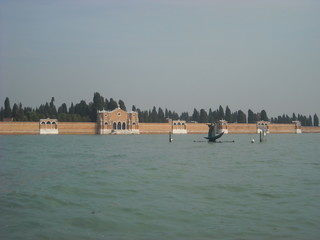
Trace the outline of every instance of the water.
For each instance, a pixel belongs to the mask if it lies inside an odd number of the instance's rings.
[[[203,140],[204,135],[173,135],[174,141],[170,144],[167,135],[106,136],[0,136],[0,239],[77,239],[256,239],[320,239],[320,162],[319,151],[320,133],[319,134],[269,135],[266,143],[258,143],[258,135],[225,135],[222,140],[235,140],[235,143],[220,143],[212,144],[194,141]],[[256,143],[249,143],[254,136]]]

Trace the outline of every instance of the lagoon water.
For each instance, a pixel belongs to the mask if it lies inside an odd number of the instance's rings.
[[[221,140],[235,140],[235,143],[221,143],[193,142],[203,140],[204,135],[173,135],[174,141],[169,143],[167,135],[104,136],[93,135],[87,136],[0,136],[0,239],[64,239],[68,240],[95,239],[233,239],[320,239],[320,134],[296,134],[282,135],[270,134],[266,142],[258,143],[258,135],[224,135]],[[255,138],[256,143],[251,143],[251,138]]]

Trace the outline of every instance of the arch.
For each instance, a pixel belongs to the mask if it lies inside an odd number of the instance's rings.
[[[122,125],[122,129],[125,130],[126,128],[126,123],[123,123]]]
[[[41,123],[42,125],[46,124],[43,120]]]
[[[108,125],[108,122],[103,123],[106,125]]]
[[[115,121],[113,124],[113,129],[116,130],[117,129],[117,125]]]
[[[48,120],[46,124],[51,124],[50,120],[49,122]]]
[[[121,122],[118,122],[117,129],[121,130]]]

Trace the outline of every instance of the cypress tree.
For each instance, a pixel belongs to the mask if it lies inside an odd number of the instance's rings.
[[[125,111],[126,111],[126,107],[124,101],[120,100],[119,99],[119,103],[118,101],[120,109],[124,110]]]
[[[292,121],[297,121],[297,118],[294,112],[292,115]]]
[[[250,109],[248,111],[248,123],[255,123],[255,119],[253,111]]]
[[[267,114],[265,110],[262,110],[261,113],[260,117],[262,121],[269,121],[268,116],[267,118]]]
[[[166,122],[164,110],[163,112],[162,108],[159,107],[158,110],[158,118],[160,122]]]
[[[219,114],[219,120],[221,120],[225,118],[224,110],[222,106],[220,104],[218,112]]]
[[[118,108],[118,106],[117,102],[112,99],[114,98],[110,98],[110,101],[108,106],[108,110],[112,111],[113,110],[117,108]]]
[[[312,122],[312,118],[310,114],[307,121],[308,122],[308,126],[313,126]]]
[[[154,106],[151,113],[149,114],[151,118],[151,122],[159,122],[158,118],[158,114],[155,106]]]
[[[19,111],[18,106],[16,103],[13,105],[12,112],[12,116],[16,122],[17,118],[18,119],[19,112],[18,109]]]
[[[57,112],[56,108],[54,104],[55,99],[56,98],[52,97],[49,105],[48,113],[51,118],[52,118],[56,117],[57,113]]]
[[[200,115],[196,108],[194,108],[194,111],[192,117],[192,121],[199,122],[200,120]]]
[[[246,123],[246,115],[242,112],[244,111],[239,110],[237,116],[237,122],[240,123]]]
[[[61,114],[62,113],[67,114],[68,112],[67,106],[66,103],[63,103],[58,109],[58,113]]]
[[[210,107],[208,117],[208,122],[210,123],[214,123],[214,118],[212,109]]]
[[[189,119],[189,113],[187,112],[182,112],[180,116],[180,119],[183,120],[187,121],[188,123]]]
[[[208,121],[208,116],[207,112],[203,109],[200,110],[199,122],[202,123],[207,123]]]
[[[75,110],[73,102],[72,102],[70,107],[69,110],[69,114],[74,114],[75,112]]]
[[[10,101],[8,97],[6,97],[4,104],[4,118],[8,118],[12,117],[12,111],[10,105]]]
[[[314,114],[313,121],[314,126],[319,126],[319,120],[317,114]]]
[[[101,93],[96,92],[94,93],[93,102],[93,111],[97,112],[97,110],[103,110],[105,107],[105,102],[104,97],[99,94]]]
[[[231,111],[229,107],[227,105],[226,107],[225,115],[225,119],[227,122],[231,122]]]
[[[1,107],[0,112],[0,120],[2,121],[4,117],[4,109],[5,108]]]

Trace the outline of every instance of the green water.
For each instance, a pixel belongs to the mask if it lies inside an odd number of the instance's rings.
[[[64,239],[68,240],[91,239],[263,239],[320,239],[320,134],[293,134],[291,135],[269,135],[266,143],[258,143],[258,135],[224,135],[221,140],[235,140],[235,143],[220,143],[212,144],[194,141],[203,140],[204,135],[173,135],[174,141],[170,144],[166,135],[104,136],[0,136],[0,239]],[[257,139],[255,144],[250,143],[252,138]]]

